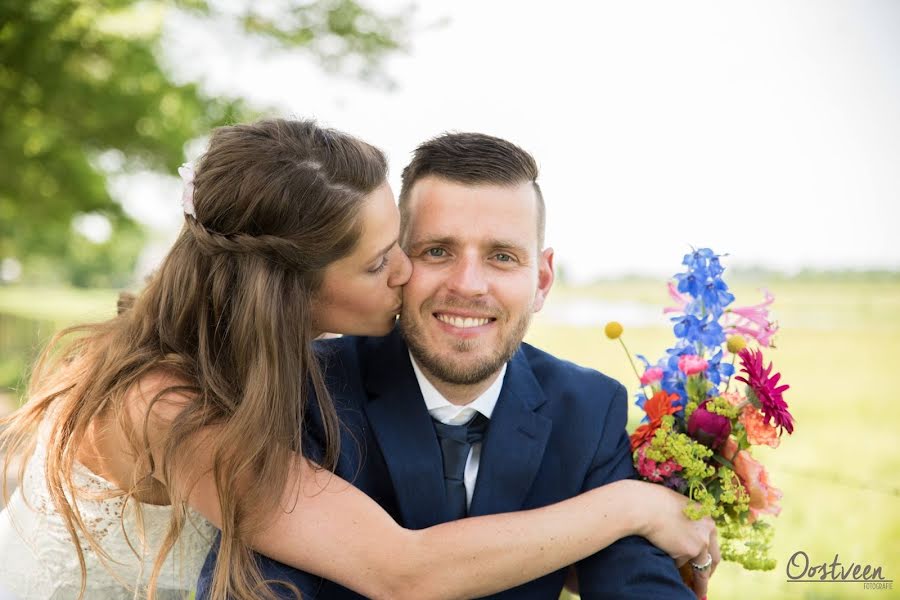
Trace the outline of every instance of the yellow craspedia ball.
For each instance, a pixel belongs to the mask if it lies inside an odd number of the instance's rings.
[[[613,321],[609,321],[605,326],[604,332],[607,337],[612,340],[618,339],[622,335],[623,331],[623,326],[619,322]]]
[[[728,351],[734,354],[737,354],[747,346],[747,343],[744,337],[740,335],[734,335],[727,338],[727,342],[726,343]]]

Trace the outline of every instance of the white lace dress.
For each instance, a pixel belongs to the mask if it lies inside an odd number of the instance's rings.
[[[47,487],[45,472],[46,449],[39,443],[27,466],[23,485],[14,492],[8,505],[0,515],[0,599],[9,595],[19,600],[76,599],[80,588],[80,569],[76,552],[62,518],[55,509]],[[172,507],[141,504],[140,518],[134,501],[126,503],[121,497],[101,500],[78,498],[78,502],[83,518],[99,544],[115,562],[103,562],[85,541],[81,542],[87,569],[86,600],[112,600],[142,598],[146,595],[145,587],[157,553],[169,525]],[[215,533],[214,527],[195,511],[189,510],[185,527],[176,545],[169,554],[157,584],[158,597],[163,600],[186,598],[195,588],[198,576]],[[114,485],[76,463],[73,475],[74,484],[92,494],[116,490]],[[143,519],[143,528],[138,526],[138,518]]]

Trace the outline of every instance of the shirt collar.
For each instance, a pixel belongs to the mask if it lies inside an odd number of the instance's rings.
[[[476,411],[490,419],[499,397],[507,367],[505,363],[500,370],[493,383],[479,396],[467,405],[460,406],[450,403],[432,384],[421,370],[414,357],[410,354],[412,366],[428,411],[435,418],[444,423],[453,424],[460,424],[468,422]]]

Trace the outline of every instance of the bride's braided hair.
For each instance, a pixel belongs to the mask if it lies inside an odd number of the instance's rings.
[[[186,226],[191,232],[201,252],[206,256],[212,256],[224,253],[255,255],[263,257],[271,262],[291,268],[296,268],[302,270],[314,270],[314,261],[307,255],[302,254],[296,244],[282,237],[267,235],[252,236],[245,234],[237,234],[225,235],[208,230],[193,219],[189,217]]]

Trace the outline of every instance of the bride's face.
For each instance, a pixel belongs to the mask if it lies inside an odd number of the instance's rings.
[[[401,306],[401,289],[410,277],[411,263],[397,243],[400,218],[390,186],[385,183],[366,198],[360,213],[362,224],[362,235],[353,253],[329,265],[326,269],[321,287],[313,302],[313,325],[319,333],[338,333],[352,335],[384,335],[390,332]]]

